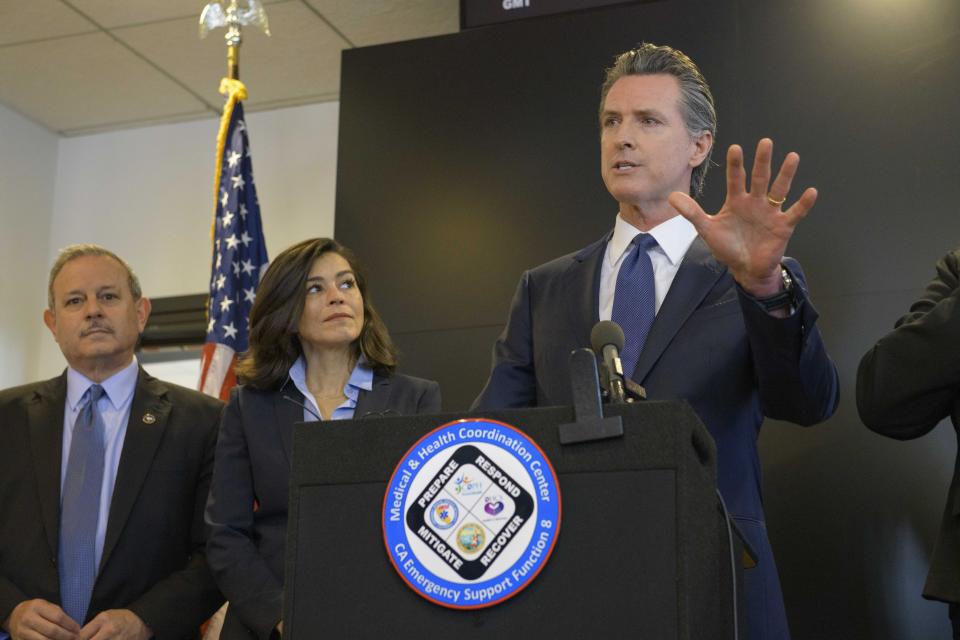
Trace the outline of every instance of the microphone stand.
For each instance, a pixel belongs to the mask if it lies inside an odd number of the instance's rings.
[[[623,424],[620,416],[603,417],[596,357],[591,349],[582,348],[572,351],[570,358],[571,385],[575,422],[558,425],[560,444],[568,444],[592,441],[623,436]]]

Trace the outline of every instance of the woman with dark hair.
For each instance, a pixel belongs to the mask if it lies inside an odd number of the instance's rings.
[[[206,558],[229,605],[221,639],[269,638],[282,630],[281,606],[288,499],[288,484],[294,422],[347,419],[371,415],[433,413],[440,411],[440,393],[438,383],[394,373],[397,358],[394,345],[368,294],[365,276],[352,252],[332,239],[318,238],[292,245],[273,260],[260,283],[250,317],[250,346],[238,363],[237,373],[243,385],[234,389],[222,420],[206,517],[211,530]]]

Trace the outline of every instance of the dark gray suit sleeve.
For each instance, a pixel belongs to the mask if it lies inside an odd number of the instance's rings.
[[[22,602],[31,598],[22,593],[14,583],[4,576],[0,576],[0,624],[6,621],[16,606]],[[5,627],[0,627],[5,630]]]
[[[212,484],[205,516],[211,531],[207,547],[208,561],[218,584],[231,604],[231,615],[235,615],[259,638],[267,639],[281,619],[282,599],[282,584],[272,572],[254,542],[254,506],[255,496],[252,471],[247,439],[243,427],[244,413],[240,405],[241,391],[235,387],[222,417]]]
[[[22,602],[37,597],[36,593],[29,595],[23,591],[24,584],[20,583],[14,571],[6,569],[11,565],[11,555],[16,554],[20,559],[28,555],[22,548],[14,547],[7,535],[43,537],[43,529],[27,529],[27,524],[23,521],[22,506],[17,499],[27,500],[38,509],[36,521],[39,525],[39,503],[32,484],[33,474],[25,475],[26,465],[16,474],[0,476],[0,493],[6,497],[0,515],[7,527],[0,527],[0,624],[6,621],[16,606]],[[0,391],[0,462],[0,469],[11,474],[18,460],[22,461],[29,458],[29,432],[26,426],[27,420],[22,403],[22,397],[32,395],[22,391],[23,387]],[[52,572],[56,572],[55,563],[44,541],[35,547],[41,551],[39,557],[49,561]],[[52,600],[54,591],[42,595]],[[51,582],[51,589],[56,588],[56,582]]]
[[[512,302],[506,326],[496,341],[493,350],[493,362],[490,375],[484,388],[472,404],[471,409],[493,409],[535,406],[537,401],[536,382],[533,348],[532,318],[530,296],[530,273],[525,271],[519,283]]]
[[[798,262],[786,257],[783,262],[799,288],[800,302],[796,312],[786,318],[778,318],[771,315],[737,286],[764,415],[770,418],[789,421],[804,426],[812,425],[827,419],[834,413],[839,401],[839,381],[836,367],[827,354],[819,331],[815,325],[818,315],[807,295],[805,276]]]
[[[21,590],[9,577],[0,573],[0,624],[4,623],[18,604],[31,598],[24,594]],[[10,447],[16,446],[11,435],[12,427],[8,424],[4,424],[0,426],[0,432],[4,436],[5,446]],[[10,422],[9,415],[6,411],[3,416]],[[27,447],[21,447],[25,453]],[[0,552],[0,557],[2,557],[2,552]]]
[[[882,338],[862,357],[857,376],[857,404],[861,419],[867,427],[879,433],[898,439],[909,439],[924,435],[950,414],[960,394],[960,284],[960,256],[953,251],[938,262],[936,277],[930,282],[921,298],[911,306],[909,313],[898,320],[893,331]]]

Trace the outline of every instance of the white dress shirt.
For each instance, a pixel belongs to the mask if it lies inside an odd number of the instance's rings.
[[[658,247],[648,252],[652,263],[655,281],[655,311],[658,312],[686,253],[697,234],[692,224],[681,215],[677,215],[653,228],[649,232],[657,241]],[[601,266],[599,297],[599,320],[611,320],[617,276],[634,237],[642,232],[617,215],[613,234],[608,242]]]

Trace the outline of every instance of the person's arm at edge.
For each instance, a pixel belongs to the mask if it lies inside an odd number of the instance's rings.
[[[929,283],[920,299],[911,306],[909,313],[898,320],[893,331],[882,338],[863,356],[859,366],[857,380],[857,406],[861,419],[866,426],[877,433],[901,440],[923,436],[949,415],[960,392],[960,351],[956,347],[960,342],[960,261],[957,252],[950,252],[936,264],[937,276]]]

